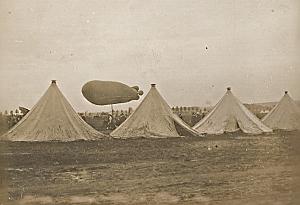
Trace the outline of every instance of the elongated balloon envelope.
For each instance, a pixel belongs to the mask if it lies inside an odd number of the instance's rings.
[[[107,105],[112,104],[125,103],[134,100],[138,100],[139,96],[143,94],[143,91],[139,90],[139,86],[135,86],[131,87],[122,83],[113,81],[105,81],[93,80],[95,81],[90,81],[85,84],[82,88],[82,93],[85,98],[90,102],[97,105]]]

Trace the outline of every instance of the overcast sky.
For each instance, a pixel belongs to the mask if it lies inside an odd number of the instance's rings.
[[[151,83],[156,83],[159,90],[170,105],[195,106],[214,105],[224,93],[227,86],[231,86],[234,94],[244,102],[259,102],[278,101],[284,90],[289,90],[293,98],[300,99],[300,57],[299,0],[293,0],[150,0],[125,0],[121,1],[109,0],[62,0],[0,0],[0,94],[0,111],[16,108],[20,105],[30,108],[35,104],[48,87],[51,79],[57,79],[60,89],[77,111],[98,111],[106,108],[93,105],[84,99],[81,93],[81,88],[84,83],[93,79],[119,81],[132,86],[137,85],[147,93]],[[115,106],[116,108],[135,107],[138,102]]]

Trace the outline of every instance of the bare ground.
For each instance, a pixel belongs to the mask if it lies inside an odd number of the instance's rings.
[[[297,204],[297,188],[299,176],[296,169],[300,158],[298,152],[300,133],[296,132],[287,133],[280,132],[271,135],[257,136],[235,135],[214,136],[206,138],[146,139],[125,140],[107,139],[99,141],[89,142],[80,141],[68,143],[54,142],[43,143],[15,142],[1,142],[1,158],[5,163],[6,178],[9,201],[2,204],[22,204],[26,205],[45,204],[57,204],[61,205],[70,204],[199,204],[226,204],[230,205],[247,204]]]

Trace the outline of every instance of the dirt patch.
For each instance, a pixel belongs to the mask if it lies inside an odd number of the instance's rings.
[[[75,142],[63,143],[57,142],[45,143],[14,142],[8,143],[0,142],[6,149],[0,150],[0,155],[6,165],[5,169],[7,181],[8,196],[11,202],[17,202],[21,204],[57,204],[61,205],[70,204],[166,204],[239,204],[288,204],[295,195],[295,180],[299,178],[294,170],[298,167],[299,156],[293,148],[296,139],[300,137],[298,132],[294,133],[278,133],[271,136],[219,136],[206,139],[200,138],[154,139],[118,140],[103,140],[92,142]]]
[[[53,198],[48,196],[35,196],[27,195],[29,196],[24,196],[24,198],[20,199],[18,202],[19,205],[28,205],[43,204],[47,205],[48,204],[53,204],[54,202]]]

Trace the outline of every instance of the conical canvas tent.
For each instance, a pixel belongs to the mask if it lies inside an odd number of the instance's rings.
[[[258,134],[266,132],[272,132],[272,130],[260,122],[260,120],[243,105],[232,93],[230,88],[227,88],[227,92],[223,97],[216,105],[211,112],[196,124],[193,128],[200,133],[213,134],[221,134],[227,132],[234,132],[240,130],[245,133],[250,134]]]
[[[293,99],[289,96],[288,92],[286,90],[285,94],[277,105],[262,119],[262,122],[268,126],[274,129],[291,130],[300,130],[300,109]]]
[[[151,84],[151,88],[148,94],[134,112],[115,130],[111,134],[112,137],[123,138],[150,137],[168,137],[191,136],[200,136],[196,131],[192,129],[186,124],[175,114],[174,114],[169,106],[156,89],[155,84]]]
[[[13,128],[1,137],[2,140],[21,141],[63,141],[86,140],[94,140],[103,137],[104,135],[98,132],[91,127],[77,114],[69,103],[60,91],[56,84],[54,79],[46,92],[32,109],[24,116],[20,122],[16,124]]]

